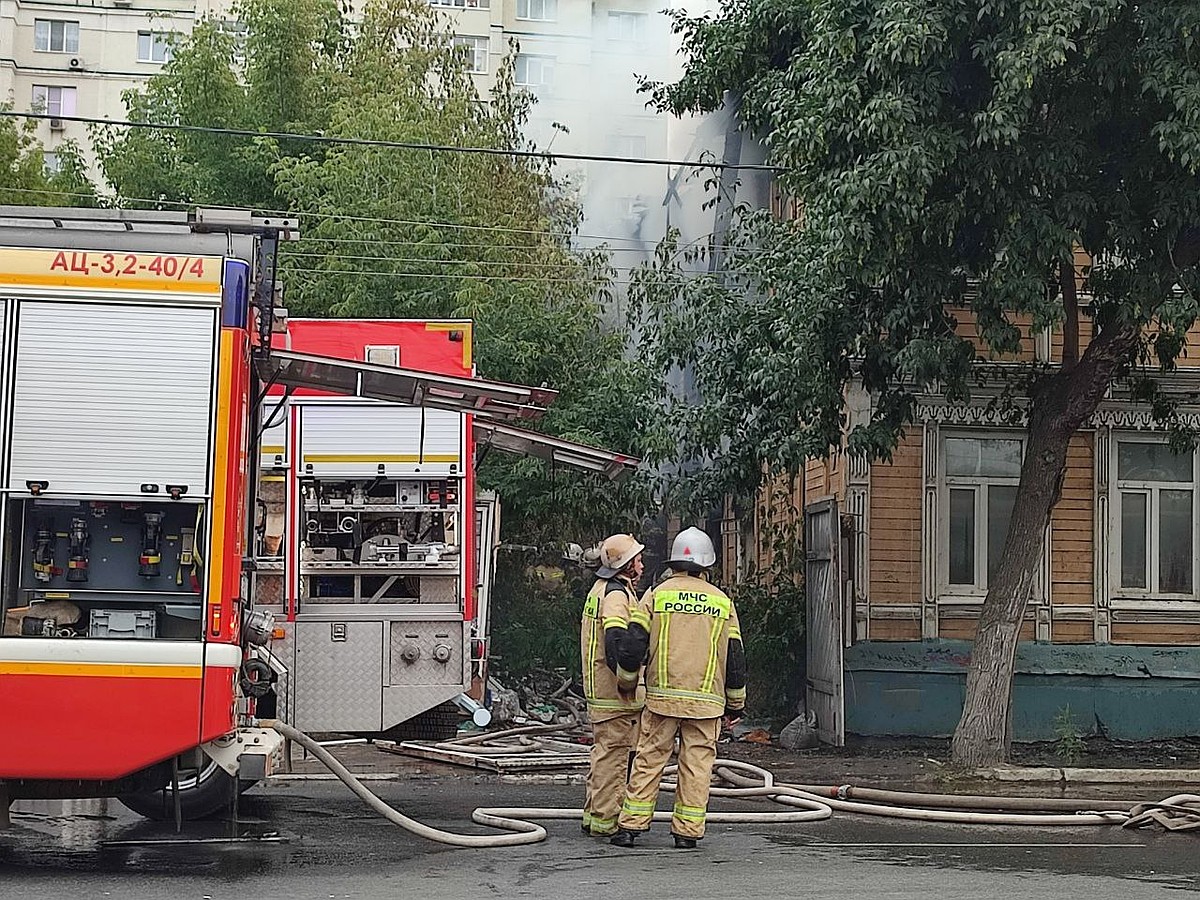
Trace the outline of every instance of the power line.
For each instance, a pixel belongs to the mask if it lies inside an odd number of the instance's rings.
[[[0,116],[40,119],[49,119],[86,124],[165,130],[248,138],[263,137],[285,140],[435,152],[446,152],[549,160],[565,160],[707,169],[783,172],[784,168],[767,164],[735,164],[713,161],[658,159],[496,148],[458,146],[297,133],[258,131],[210,126],[141,122],[82,116],[52,115],[45,113],[20,112],[0,109]]]
[[[608,279],[601,276],[578,278],[567,278],[532,276],[510,276],[477,274],[377,271],[346,269],[295,268],[285,265],[283,267],[284,274],[343,275],[362,277],[423,278],[454,280],[462,279],[495,282],[533,282],[547,284],[578,284],[582,281],[592,281],[602,284],[623,285],[638,284],[676,284],[693,280],[698,277],[720,274],[740,274],[725,270],[682,273],[682,277],[666,279]]]
[[[518,228],[498,225],[486,225],[362,216],[332,213],[291,212],[265,209],[258,211],[265,215],[294,216],[331,220],[480,231],[495,233],[526,234],[541,237],[583,238],[601,241],[624,241],[647,247],[655,246],[656,242],[620,236]],[[175,207],[182,209],[199,207],[240,211],[244,208],[197,201],[176,201],[163,199],[119,197],[120,202]],[[344,238],[309,235],[301,238],[300,242],[337,243],[354,243],[434,246],[427,242]],[[56,197],[68,197],[96,200],[99,195],[77,192],[13,187],[0,189],[4,191]],[[530,244],[491,245],[474,242],[456,243],[438,242],[436,246],[481,247],[492,249],[536,249]],[[705,242],[705,235],[680,244],[679,250]],[[738,246],[733,244],[710,245],[709,249],[729,249]],[[615,248],[615,252],[634,252],[634,248]]]
[[[327,259],[342,261],[371,261],[385,263],[399,263],[444,264],[566,269],[580,271],[585,268],[581,262],[563,262],[559,263],[491,260],[420,257],[403,257],[356,255],[337,253],[324,254],[320,253],[296,252],[284,247],[280,253],[288,258],[304,258]]]

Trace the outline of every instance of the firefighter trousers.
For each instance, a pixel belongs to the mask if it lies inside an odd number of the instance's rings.
[[[629,767],[629,756],[637,745],[639,716],[639,712],[625,714],[592,724],[594,742],[590,756],[590,765],[587,779],[582,826],[593,835],[605,835],[616,833],[617,819],[625,792]]]
[[[638,832],[649,829],[656,804],[661,779],[678,735],[680,740],[677,787],[671,825],[672,834],[698,839],[704,836],[706,811],[720,725],[720,718],[691,719],[663,716],[646,709],[643,713],[633,769],[619,818],[619,829]]]

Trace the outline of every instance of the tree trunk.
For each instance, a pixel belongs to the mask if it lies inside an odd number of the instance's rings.
[[[953,763],[974,768],[1006,761],[1010,746],[1009,717],[1012,678],[1019,633],[1041,559],[1044,532],[1061,491],[1068,445],[1072,436],[1096,410],[1119,366],[1128,359],[1137,341],[1138,331],[1130,326],[1100,333],[1090,344],[1077,365],[1061,370],[1046,380],[1034,394],[1029,412],[1027,446],[1002,560],[985,598],[967,677],[964,708],[950,747]]]

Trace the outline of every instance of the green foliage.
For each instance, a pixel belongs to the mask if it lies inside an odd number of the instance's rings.
[[[803,696],[806,637],[804,573],[804,556],[800,518],[790,506],[794,491],[794,480],[780,477],[770,482],[757,498],[759,530],[758,539],[761,564],[750,568],[747,575],[729,589],[737,609],[747,660],[747,706],[753,716],[777,719],[782,724],[794,717]]]
[[[612,273],[601,255],[571,249],[579,209],[561,191],[545,161],[504,154],[524,146],[521,137],[531,98],[513,86],[511,62],[501,65],[494,95],[481,103],[464,54],[452,46],[448,29],[423,0],[371,0],[353,24],[333,0],[242,0],[235,15],[248,28],[240,46],[213,21],[202,22],[145,91],[127,96],[131,119],[343,138],[484,148],[498,152],[469,154],[258,136],[250,138],[172,130],[108,129],[96,136],[104,171],[125,203],[215,203],[299,212],[304,239],[283,249],[281,268],[291,315],[355,317],[472,318],[478,371],[484,377],[557,388],[561,395],[540,427],[571,439],[638,453],[643,404],[642,372],[626,356],[626,334],[602,323]],[[506,532],[519,531],[522,543],[559,543],[603,522],[606,529],[647,503],[647,484],[620,489],[531,461],[503,461],[493,456],[485,464],[483,482],[502,491]]]
[[[130,121],[271,132],[319,133],[328,121],[327,103],[336,96],[347,25],[334,0],[247,0],[236,5],[233,12],[248,28],[243,40],[222,30],[218,19],[201,19],[188,39],[175,46],[172,60],[140,90],[129,90],[124,96]],[[224,204],[269,210],[279,206],[272,169],[282,154],[319,151],[320,145],[285,143],[266,137],[244,137],[188,131],[108,126],[95,129],[93,140],[103,174],[126,206],[173,204]]]
[[[704,403],[696,408],[665,396],[673,429],[650,440],[657,447],[677,446],[703,463],[695,490],[709,499],[731,489],[746,496],[768,471],[797,472],[804,459],[839,447],[850,424],[849,450],[887,459],[922,393],[936,393],[960,403],[978,388],[974,347],[956,334],[952,307],[969,307],[990,350],[1001,357],[1018,349],[1014,314],[1028,314],[1040,329],[1062,321],[1056,274],[1078,244],[1093,256],[1086,310],[1100,334],[1134,333],[1158,318],[1165,335],[1146,328],[1112,371],[1120,378],[1139,362],[1165,368],[1185,346],[1182,337],[1200,310],[1196,269],[1200,216],[1200,93],[1195,84],[1200,65],[1200,5],[1182,0],[1144,2],[905,0],[734,0],[719,18],[676,19],[690,61],[678,84],[648,86],[658,107],[678,112],[714,109],[728,90],[741,95],[740,116],[766,143],[771,161],[786,168],[780,184],[803,202],[803,223],[775,223],[763,215],[742,215],[727,252],[724,276],[684,279],[686,255],[666,244],[641,281],[638,300],[649,318],[646,359],[657,370],[684,365],[696,373]],[[1046,374],[1035,366],[1013,366],[999,384],[1035,398]],[[875,401],[869,414],[849,424],[844,389],[858,379]]]
[[[36,136],[36,120],[0,116],[0,204],[44,206],[96,206],[95,192],[87,179],[79,150],[74,144],[66,143],[57,148],[59,171],[52,174],[46,172],[44,151]],[[0,111],[12,110],[11,104],[0,104]]]
[[[564,579],[550,584],[538,574],[544,570],[530,565],[534,557],[527,553],[515,554],[503,553],[498,562],[494,584],[495,598],[492,615],[491,643],[494,650],[493,667],[502,676],[519,677],[536,669],[563,669],[577,677],[581,670],[580,625],[584,601],[593,580],[573,566],[566,571]]]
[[[1056,736],[1055,748],[1056,752],[1066,765],[1075,765],[1081,758],[1086,746],[1077,723],[1073,717],[1069,704],[1059,711],[1054,720],[1054,732]]]

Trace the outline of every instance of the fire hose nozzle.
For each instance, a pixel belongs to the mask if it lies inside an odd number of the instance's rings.
[[[80,518],[73,518],[69,532],[70,552],[66,577],[67,582],[77,583],[86,582],[88,578],[90,536],[87,520]]]
[[[151,578],[159,576],[161,571],[162,513],[152,513],[144,514],[142,528],[142,548],[139,560],[139,567],[138,574],[142,577]]]

